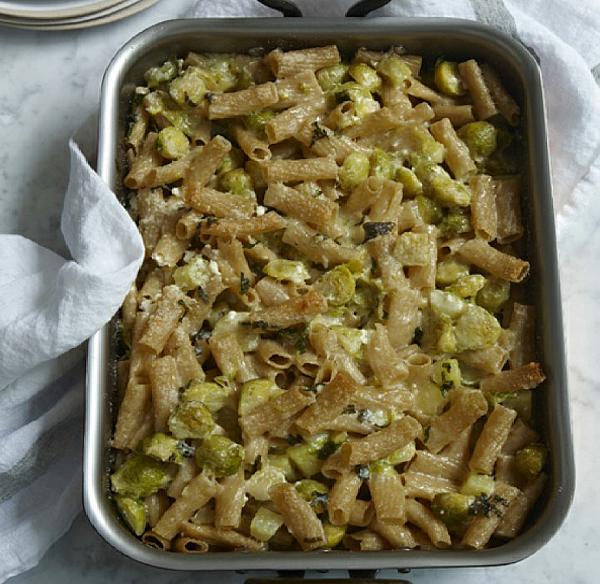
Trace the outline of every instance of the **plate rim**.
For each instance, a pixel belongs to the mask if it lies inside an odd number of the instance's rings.
[[[41,20],[63,18],[71,18],[91,14],[117,5],[124,0],[92,0],[84,6],[67,8],[56,10],[37,10],[33,8],[27,9],[9,9],[0,7],[0,15],[18,18],[23,18],[37,20]]]
[[[58,21],[51,23],[42,21],[38,23],[34,20],[27,21],[5,20],[0,15],[0,26],[4,26],[15,29],[39,31],[48,31],[75,30],[94,27],[112,23],[136,14],[156,4],[159,0],[139,0],[125,7],[96,18],[84,19],[79,18],[71,22],[66,22]]]

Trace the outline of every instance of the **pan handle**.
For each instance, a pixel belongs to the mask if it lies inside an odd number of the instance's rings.
[[[371,12],[389,3],[391,0],[361,0],[350,7],[346,13],[346,17],[365,17]]]
[[[279,11],[285,17],[302,17],[303,15],[300,9],[292,2],[288,0],[257,0],[262,4],[269,8]]]
[[[371,12],[389,3],[391,0],[361,0],[351,6],[346,13],[346,17],[362,17],[366,16]],[[261,4],[278,11],[285,17],[303,17],[302,11],[296,4],[290,0],[258,0]]]

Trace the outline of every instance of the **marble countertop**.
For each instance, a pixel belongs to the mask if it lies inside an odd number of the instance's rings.
[[[90,30],[59,33],[40,33],[0,28],[0,133],[0,232],[22,234],[60,253],[66,253],[59,231],[59,220],[68,174],[67,138],[98,108],[99,88],[103,71],[116,49],[135,33],[158,21],[183,15],[194,0],[180,0],[176,2],[160,2],[152,8],[125,21]],[[561,231],[559,245],[565,320],[568,342],[569,374],[578,481],[573,507],[560,532],[536,555],[518,564],[505,567],[462,570],[419,570],[406,576],[413,584],[430,582],[467,584],[485,581],[491,584],[510,580],[524,584],[569,582],[573,584],[597,582],[600,556],[597,537],[600,511],[595,493],[600,480],[600,457],[595,453],[600,440],[600,390],[596,368],[600,360],[600,344],[595,336],[600,327],[600,293],[598,285],[600,270],[600,202],[600,198]],[[93,530],[81,514],[71,528],[49,551],[36,568],[11,580],[11,584],[53,584],[69,581],[99,584],[105,582],[183,583],[215,581],[215,574],[181,573],[159,570],[137,564],[114,551]],[[228,573],[218,577],[223,584],[243,582],[243,576]]]

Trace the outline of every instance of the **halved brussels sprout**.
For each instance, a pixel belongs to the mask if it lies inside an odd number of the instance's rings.
[[[169,126],[161,130],[158,135],[156,142],[156,150],[165,158],[172,160],[178,159],[184,157],[189,151],[189,141],[186,135],[179,129],[173,126]]]
[[[277,113],[271,110],[261,110],[263,111],[250,113],[243,118],[245,126],[250,130],[256,133],[260,137],[265,135],[265,125],[277,115]]]
[[[116,493],[134,498],[142,498],[153,494],[159,490],[168,486],[172,478],[164,464],[154,459],[144,455],[135,453],[130,456],[111,476],[111,482],[112,490]]]
[[[223,408],[229,397],[234,392],[233,388],[228,385],[202,381],[193,381],[184,391],[181,397],[181,402],[200,402],[205,405],[212,415]]]
[[[270,540],[284,523],[283,517],[264,506],[259,508],[252,520],[250,526],[250,535],[254,538],[260,541],[265,542]]]
[[[497,278],[489,277],[482,289],[477,294],[476,299],[476,303],[493,314],[497,314],[503,307],[509,299],[510,295],[510,284],[508,281]]]
[[[324,513],[327,509],[327,503],[329,490],[327,486],[318,481],[309,479],[305,479],[298,481],[294,486],[303,499],[310,503],[315,513],[319,514]]]
[[[492,476],[481,474],[474,472],[470,472],[468,476],[460,488],[460,492],[465,495],[477,496],[484,495],[489,496],[494,492],[495,486],[495,482]]]
[[[450,292],[462,298],[469,299],[477,295],[477,293],[486,285],[486,278],[479,274],[473,274],[471,275],[467,275],[460,278],[446,288],[446,291]]]
[[[314,286],[316,290],[322,294],[330,305],[337,306],[341,306],[346,304],[353,299],[356,289],[355,280],[349,269],[344,265],[339,265],[323,274],[317,281]]]
[[[471,304],[467,304],[465,311],[459,317],[454,326],[457,343],[457,351],[485,349],[493,345],[498,339],[502,331],[501,326],[494,316],[484,309],[476,305]]]
[[[281,394],[284,390],[278,387],[275,382],[269,379],[254,379],[243,384],[240,393],[238,411],[240,416],[244,416],[248,414],[253,410],[260,405]]]
[[[304,262],[285,259],[275,259],[267,263],[263,268],[263,272],[267,275],[278,280],[286,280],[298,284],[304,284],[306,280],[310,279],[310,274]]]
[[[183,105],[188,101],[195,105],[200,104],[207,92],[207,88],[200,70],[195,67],[189,67],[182,75],[172,80],[169,86],[169,94],[178,104]]]
[[[249,174],[243,168],[236,168],[220,175],[219,180],[219,187],[224,191],[229,192],[235,195],[244,196],[254,196],[254,192],[252,180]]]
[[[324,547],[329,548],[335,548],[342,540],[345,535],[346,531],[346,526],[335,526],[325,520],[323,523],[323,531],[324,529],[326,543]]]
[[[436,63],[435,67],[434,80],[437,87],[443,94],[450,96],[460,96],[465,94],[466,90],[462,82],[458,70],[457,62],[452,62],[439,59]]]
[[[396,167],[395,176],[395,180],[403,184],[403,195],[407,197],[415,197],[418,195],[422,195],[423,191],[423,187],[421,182],[412,170],[403,166]]]
[[[348,71],[349,75],[358,83],[371,92],[377,91],[381,86],[381,79],[375,70],[366,64],[364,63],[357,63],[349,66]]]
[[[160,432],[146,438],[142,442],[142,452],[146,455],[163,462],[170,462],[180,464],[183,460],[183,453],[180,441],[173,437]]]
[[[244,447],[234,442],[225,436],[215,435],[211,435],[204,439],[200,445],[196,449],[195,457],[197,465],[201,468],[209,470],[217,477],[229,476],[236,473],[240,467],[244,458]]]
[[[136,535],[141,536],[145,530],[147,521],[145,507],[143,502],[137,499],[122,495],[116,494],[114,498],[116,504],[119,512],[123,519]]]
[[[370,174],[374,176],[392,180],[395,174],[395,166],[393,157],[387,152],[379,148],[375,148],[371,154],[370,163]]]
[[[382,58],[377,65],[377,72],[391,83],[395,87],[401,86],[406,81],[412,77],[412,72],[409,66],[397,56],[391,55]]]
[[[515,468],[526,480],[533,480],[542,472],[547,456],[547,450],[543,444],[531,444],[516,452],[515,457]]]
[[[479,162],[492,155],[497,147],[497,139],[498,131],[491,123],[484,121],[478,121],[465,124],[459,129],[457,133],[459,137],[467,146],[473,159],[477,162]]]
[[[144,75],[144,78],[150,88],[155,89],[159,87],[161,83],[166,83],[176,77],[179,69],[176,62],[172,61],[167,61],[159,67],[153,67],[147,70]]]
[[[470,507],[475,498],[459,493],[439,493],[435,495],[431,507],[432,513],[449,526],[456,526],[467,522],[470,517]]]
[[[444,395],[449,391],[461,385],[461,371],[457,359],[442,359],[435,362],[432,377],[434,382],[439,386],[442,393]]]
[[[316,74],[317,80],[323,91],[330,91],[342,84],[346,77],[348,70],[348,65],[341,63],[320,69]]]
[[[210,411],[202,402],[190,401],[183,401],[178,406],[173,414],[169,417],[168,426],[171,433],[178,439],[195,438],[203,439],[214,431],[217,427]]]
[[[367,179],[369,175],[370,167],[369,157],[364,152],[351,152],[345,159],[339,171],[339,180],[341,187],[345,190],[350,191]]]
[[[452,258],[447,258],[437,263],[436,276],[436,285],[441,286],[447,286],[465,276],[469,276],[469,266]]]

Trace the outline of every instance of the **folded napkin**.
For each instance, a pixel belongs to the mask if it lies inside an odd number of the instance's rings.
[[[63,534],[81,508],[81,468],[82,414],[85,367],[83,342],[113,316],[122,301],[143,259],[143,245],[134,225],[111,191],[98,177],[82,155],[76,141],[70,141],[71,173],[60,227],[72,257],[69,261],[19,236],[0,234],[0,582],[35,565],[51,544]],[[539,56],[544,78],[548,114],[555,200],[560,229],[575,217],[600,184],[600,92],[593,75],[600,79],[600,68],[591,71],[600,60],[600,13],[593,8],[594,0],[583,0],[568,6],[558,0],[402,0],[376,11],[373,16],[448,16],[478,20],[517,36]],[[277,12],[264,7],[253,0],[199,0],[190,16],[279,16]],[[341,16],[353,2],[347,1],[297,0],[306,16]]]

